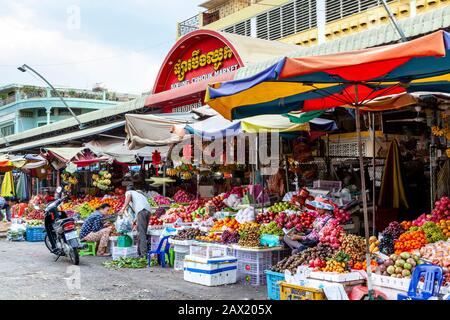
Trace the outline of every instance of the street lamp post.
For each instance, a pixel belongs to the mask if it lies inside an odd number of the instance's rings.
[[[81,130],[85,127],[81,122],[74,112],[69,106],[60,94],[53,86],[53,85],[40,74],[35,70],[29,66],[25,64],[22,66],[18,67],[18,70],[22,72],[26,72],[28,70],[32,72],[38,76],[40,78],[53,90],[64,105],[70,112],[74,119],[77,121],[79,129]]]

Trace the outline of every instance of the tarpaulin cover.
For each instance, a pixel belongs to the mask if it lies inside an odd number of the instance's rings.
[[[126,124],[125,128],[127,135],[128,148],[131,150],[139,149],[146,146],[161,146],[174,144],[179,142],[182,140],[184,128],[188,122],[169,119],[152,115],[128,114],[126,116]]]
[[[136,156],[141,157],[147,157],[151,156],[154,151],[158,150],[163,158],[167,157],[167,154],[169,150],[169,146],[151,147],[146,147],[139,149],[133,150],[129,150],[126,142],[116,139],[103,139],[101,140],[93,140],[85,144],[86,148],[87,147],[99,155],[105,155],[114,158],[116,161],[124,163],[136,163]]]
[[[405,208],[409,208],[402,173],[402,167],[400,159],[400,153],[397,141],[393,140],[391,143],[386,160],[382,180],[378,204],[380,207],[387,208],[399,208],[402,204]]]
[[[190,133],[195,135],[202,136],[206,140],[210,140],[213,138],[225,137],[230,136],[235,136],[242,132],[241,127],[240,121],[230,121],[224,118],[220,115],[217,115],[202,121],[187,125],[185,129]]]
[[[78,159],[77,156],[80,156],[83,151],[88,148],[82,147],[80,148],[46,148],[46,150],[61,161],[66,163],[72,161],[70,160]]]
[[[228,119],[238,119],[261,114],[283,114],[298,110],[308,111],[326,109],[369,100],[379,97],[407,92],[430,91],[450,93],[450,34],[444,31],[440,31],[408,42],[349,52],[321,56],[290,58],[285,58],[259,74],[245,79],[213,84],[209,86],[206,97],[206,103]]]
[[[15,196],[15,188],[13,175],[11,171],[5,173],[2,183],[1,191],[1,195],[2,197],[6,197]]]

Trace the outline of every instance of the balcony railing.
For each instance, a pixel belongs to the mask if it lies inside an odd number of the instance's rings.
[[[198,15],[196,15],[184,21],[179,23],[179,35],[177,36],[181,37],[200,28],[200,16]]]
[[[85,90],[66,89],[66,90],[57,89],[60,95],[64,98],[86,99],[93,100],[98,100],[113,101],[124,102],[129,101],[134,99],[136,97],[133,95],[121,94],[113,92],[97,92]],[[46,98],[56,98],[57,96],[53,91],[49,91],[45,88],[39,87],[24,87],[16,90],[20,90],[13,95],[14,96],[3,97],[2,98],[0,94],[0,107],[22,100],[26,100]]]

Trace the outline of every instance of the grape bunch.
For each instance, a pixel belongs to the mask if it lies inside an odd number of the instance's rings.
[[[381,240],[380,239],[379,249],[381,253],[388,255],[393,254],[395,250],[394,247],[394,238],[392,235],[388,234],[383,234],[383,236]]]
[[[394,239],[398,239],[402,233],[406,232],[405,231],[401,224],[395,221],[393,222],[391,222],[388,226],[383,232],[383,236],[385,236],[387,235]]]
[[[221,242],[224,244],[233,244],[238,243],[239,239],[239,234],[236,230],[232,232],[227,229],[222,233]]]

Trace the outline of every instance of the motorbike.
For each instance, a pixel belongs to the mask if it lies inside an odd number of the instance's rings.
[[[75,219],[67,217],[66,212],[58,210],[59,206],[67,200],[67,197],[61,194],[60,198],[55,200],[46,207],[44,217],[45,215],[45,228],[46,226],[45,244],[49,251],[57,256],[56,261],[62,256],[68,257],[74,265],[79,265],[79,254],[78,250],[81,248],[81,244],[76,228]],[[52,240],[54,240],[56,249],[53,249]]]

